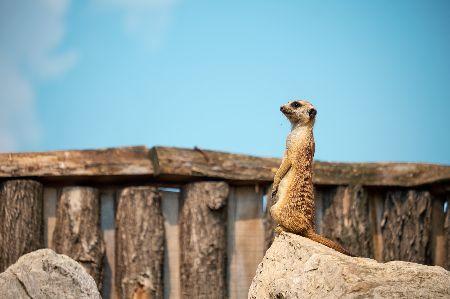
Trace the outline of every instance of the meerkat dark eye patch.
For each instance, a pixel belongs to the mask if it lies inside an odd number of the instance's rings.
[[[291,105],[291,107],[296,108],[294,109],[301,107],[301,104],[298,102],[292,102]]]

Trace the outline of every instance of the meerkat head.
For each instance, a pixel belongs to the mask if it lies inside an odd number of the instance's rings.
[[[286,116],[293,126],[298,125],[313,125],[316,117],[317,111],[312,104],[307,101],[303,100],[296,101],[291,101],[285,104],[280,107],[280,111]]]

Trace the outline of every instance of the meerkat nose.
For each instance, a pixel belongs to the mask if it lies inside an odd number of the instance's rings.
[[[309,115],[313,117],[317,114],[317,110],[314,108],[313,108],[309,111]]]
[[[284,112],[282,111],[284,111],[284,106],[280,106],[280,111]]]

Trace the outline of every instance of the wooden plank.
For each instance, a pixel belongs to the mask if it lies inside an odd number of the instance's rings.
[[[180,241],[181,257],[180,261],[181,269],[181,293],[183,298],[227,298],[226,279],[227,266],[226,263],[226,206],[229,189],[228,185],[224,182],[198,182],[188,184],[182,188],[183,202],[180,215]]]
[[[100,226],[100,209],[99,192],[97,188],[75,186],[73,187],[64,187],[61,191],[58,199],[56,211],[56,222],[53,237],[53,246],[56,252],[67,255],[82,265],[86,270],[94,279],[99,289],[102,290],[103,260],[105,249],[103,238]]]
[[[146,183],[150,181],[179,183],[198,180],[213,179],[230,181],[236,184],[271,183],[274,175],[280,163],[280,159],[258,157],[205,150],[163,147],[155,147],[150,150],[145,147],[136,147],[73,151],[60,151],[37,153],[20,153],[0,154],[0,178],[31,177],[38,177],[43,182],[77,182],[127,184],[139,182]],[[353,185],[376,186],[395,186],[408,187],[439,183],[450,184],[450,166],[428,164],[406,163],[335,163],[315,161],[314,166],[314,183],[320,185]]]
[[[116,284],[119,291],[120,298],[163,298],[163,292],[164,232],[164,221],[161,209],[161,196],[157,188],[149,186],[144,186],[140,187],[129,187],[122,190],[119,196],[116,217]]]
[[[115,190],[111,188],[101,190],[100,194],[101,206],[101,227],[105,244],[106,253],[103,262],[103,268],[104,272],[103,279],[102,297],[105,298],[114,299],[119,298],[115,282],[115,194]]]
[[[220,152],[204,150],[197,150],[167,147],[154,147],[152,151],[155,173],[160,176],[167,177],[184,177],[213,178],[238,181],[267,182],[273,180],[273,176],[279,165],[280,160],[271,158],[264,158]]]
[[[228,262],[228,294],[229,298],[247,298],[249,288],[256,271],[258,265],[261,261],[264,255],[265,236],[263,220],[262,201],[262,192],[257,193],[254,186],[242,186],[231,189],[228,205],[228,242],[227,246]]]
[[[332,197],[327,197],[323,205],[323,213],[322,234],[327,237],[337,242],[356,256],[367,257],[373,257],[373,243],[371,231],[369,212],[369,203],[367,193],[361,186],[340,186],[336,188]]]
[[[43,196],[44,204],[44,211],[43,209],[44,217],[44,247],[54,249],[53,244],[53,235],[55,227],[56,219],[56,214],[57,192],[57,188],[44,188]]]
[[[43,186],[38,182],[30,180],[11,180],[3,183],[0,187],[0,273],[12,264],[16,262],[19,257],[25,254],[43,247],[43,230],[42,226],[43,220]]]
[[[373,242],[373,252],[374,252],[373,256],[377,261],[382,262],[384,261],[383,252],[383,238],[382,229],[381,225],[382,221],[384,205],[384,198],[385,194],[380,190],[371,190],[369,193],[369,204],[371,227],[371,231]]]
[[[54,151],[35,153],[28,153],[0,154],[0,177],[41,177],[45,178],[58,177],[113,176],[129,176],[144,175],[149,176],[153,175],[153,170],[152,163],[149,156],[149,150],[143,146],[138,147],[130,147],[89,150]]]
[[[427,248],[429,247],[431,238],[431,194],[427,191],[413,190],[403,191],[388,191],[384,200],[383,215],[380,223],[383,237],[383,261],[399,260],[408,261],[425,264],[430,261],[427,255]]]
[[[163,276],[164,282],[164,298],[176,299],[181,298],[180,293],[180,253],[179,230],[179,217],[180,193],[171,191],[161,191],[162,197],[162,212],[164,217],[165,239],[164,264],[164,272]]]
[[[431,255],[431,260],[433,265],[437,265],[442,267],[446,267],[446,261],[447,257],[446,254],[447,250],[446,245],[446,241],[444,233],[445,216],[444,211],[444,201],[442,197],[438,196],[433,196],[432,200],[431,223],[431,249],[430,247]]]

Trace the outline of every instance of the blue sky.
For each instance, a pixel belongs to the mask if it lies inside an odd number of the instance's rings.
[[[338,161],[398,161],[450,163],[450,1],[200,1],[178,0],[4,1],[0,1],[0,151],[38,151],[138,145],[160,145],[204,148],[265,156],[281,156],[289,125],[279,111],[279,106],[290,99],[308,99],[318,108],[316,131],[316,159]]]

